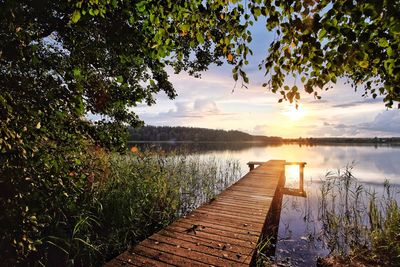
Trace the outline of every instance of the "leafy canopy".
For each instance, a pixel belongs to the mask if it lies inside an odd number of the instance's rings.
[[[192,39],[191,46],[208,41],[214,44],[214,48],[226,56],[227,60],[235,65],[233,69],[233,78],[237,80],[242,77],[243,86],[249,82],[243,67],[248,64],[247,55],[252,53],[248,46],[252,39],[251,34],[247,29],[256,20],[261,17],[267,17],[266,30],[276,32],[275,40],[271,43],[268,54],[258,67],[263,70],[268,78],[263,85],[275,93],[279,92],[284,100],[295,101],[300,100],[300,91],[298,87],[301,84],[305,92],[320,98],[319,91],[329,89],[341,77],[348,78],[354,88],[362,87],[365,96],[371,95],[374,99],[379,95],[383,96],[387,108],[400,100],[399,42],[400,38],[400,1],[360,0],[362,1],[344,0],[332,1],[328,0],[284,1],[280,0],[270,1],[233,1],[190,1],[182,7],[174,1],[165,1],[174,12],[170,14],[156,1],[140,1],[136,5],[143,18],[150,22],[152,34],[148,42],[158,49],[160,58],[170,54],[170,44],[174,45],[174,34],[189,35]],[[84,7],[78,3],[72,19],[76,21],[80,19],[80,14],[93,13],[105,16],[110,4],[119,5],[116,1],[91,1]],[[293,77],[302,81],[291,87],[284,84],[287,77]],[[221,34],[216,34],[207,26],[215,25],[216,21],[220,23],[226,20],[229,24],[217,24]],[[177,22],[173,25],[159,21],[166,17],[166,21]],[[209,18],[203,14],[215,13]],[[178,53],[178,58],[183,57]]]
[[[283,96],[291,101],[301,98],[298,86],[289,87],[284,85],[285,76],[291,75],[300,79],[305,91],[319,98],[318,93],[319,89],[327,89],[341,77],[347,77],[354,87],[362,87],[365,91],[365,95],[371,95],[374,99],[379,95],[383,96],[387,107],[392,107],[394,102],[400,101],[400,1],[362,0],[339,0],[331,1],[327,0],[281,1],[266,1],[265,7],[268,11],[267,28],[271,30],[276,30],[277,36],[270,46],[268,55],[259,67],[264,69],[271,79],[263,86],[268,86],[274,92],[280,92]]]

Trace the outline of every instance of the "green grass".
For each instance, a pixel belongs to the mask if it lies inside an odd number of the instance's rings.
[[[376,192],[369,189],[357,181],[353,174],[352,167],[348,167],[344,170],[340,170],[336,173],[328,173],[321,187],[321,194],[319,214],[319,220],[323,223],[322,234],[325,241],[333,256],[343,260],[355,260],[374,265],[400,266],[400,209],[398,203],[399,192],[386,181],[383,186],[383,192]]]

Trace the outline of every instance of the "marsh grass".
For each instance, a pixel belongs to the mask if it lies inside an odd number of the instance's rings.
[[[276,255],[272,257],[267,255],[261,250],[257,252],[257,266],[311,266],[315,264],[315,258],[318,258],[317,266],[400,266],[400,210],[399,206],[400,194],[400,188],[386,181],[381,184],[369,185],[358,181],[354,174],[352,163],[346,167],[335,172],[329,172],[321,179],[321,183],[309,186],[306,183],[307,198],[288,196],[283,204],[283,214],[288,213],[281,218],[284,235],[278,242],[282,242],[277,247]],[[292,216],[298,216],[299,220],[294,220]],[[268,246],[276,245],[269,242]],[[310,255],[306,253],[311,249]]]
[[[167,225],[176,219],[209,200],[241,177],[241,170],[237,161],[229,160],[219,160],[213,157],[204,157],[182,154],[169,153],[165,155],[162,151],[156,152],[131,153],[124,155],[114,154],[109,157],[109,174],[106,180],[97,185],[97,198],[98,204],[97,215],[92,219],[85,219],[81,226],[92,228],[97,235],[92,238],[92,242],[87,242],[90,246],[91,252],[101,258],[107,260]]]
[[[255,261],[254,265],[258,267],[267,266],[265,267],[273,266],[274,261],[271,256],[269,252],[270,248],[274,245],[271,237],[267,237],[261,236],[259,241],[256,247],[255,254]]]
[[[383,190],[379,192],[370,189],[358,182],[354,176],[352,167],[348,166],[343,170],[339,170],[335,173],[329,172],[326,176],[321,186],[321,192],[319,204],[319,219],[322,223],[322,238],[333,255],[342,259],[363,261],[375,265],[400,266],[400,209],[398,204],[399,194],[398,188],[394,187],[386,180],[383,186]]]

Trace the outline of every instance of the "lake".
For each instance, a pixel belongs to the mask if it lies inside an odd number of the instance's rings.
[[[276,252],[274,260],[278,263],[285,266],[315,266],[315,257],[328,255],[329,251],[318,237],[322,227],[318,219],[318,204],[320,185],[328,171],[335,171],[346,166],[353,166],[353,175],[366,187],[379,193],[383,190],[383,184],[386,179],[397,188],[400,188],[400,146],[377,146],[369,145],[363,146],[357,145],[341,146],[301,146],[296,144],[276,146],[267,146],[251,144],[164,144],[159,144],[164,149],[180,148],[185,147],[187,150],[205,157],[212,156],[221,159],[235,159],[240,162],[243,174],[248,171],[247,162],[252,161],[267,161],[271,159],[279,159],[297,162],[303,161],[307,163],[304,174],[307,198],[285,195],[283,199],[283,207],[281,214]],[[297,184],[296,170],[287,169],[286,176],[286,186],[295,188]],[[147,146],[142,143],[138,146]]]

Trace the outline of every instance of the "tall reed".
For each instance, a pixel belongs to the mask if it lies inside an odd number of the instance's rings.
[[[182,154],[168,153],[168,156],[161,151],[157,153],[148,152],[123,155],[115,154],[110,157],[110,174],[106,182],[99,187],[99,200],[102,208],[99,214],[100,226],[100,234],[97,238],[101,241],[98,247],[105,255],[113,256],[165,226],[174,220],[212,198],[221,191],[241,177],[241,171],[238,162],[233,160],[219,160],[213,157],[204,157]]]
[[[343,259],[355,258],[373,264],[378,264],[390,266],[400,266],[400,209],[398,205],[399,197],[399,191],[387,181],[384,182],[382,193],[368,188],[357,180],[353,175],[353,170],[351,166],[347,166],[344,170],[339,170],[335,173],[329,172],[326,176],[321,186],[321,193],[319,205],[319,219],[322,223],[322,235],[323,239],[333,255]]]

